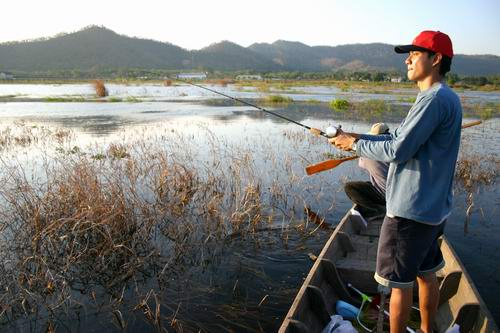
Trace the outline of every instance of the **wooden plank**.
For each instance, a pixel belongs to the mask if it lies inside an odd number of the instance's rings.
[[[380,234],[380,229],[382,224],[382,220],[376,220],[374,221],[369,221],[367,226],[366,229],[360,232],[360,235],[369,236],[373,236],[378,237]]]
[[[446,274],[440,285],[439,290],[439,306],[446,302],[448,302],[450,298],[456,295],[462,275],[462,271],[453,271]]]
[[[310,331],[308,327],[302,322],[294,319],[291,319],[289,323],[289,325],[286,332],[289,333],[309,333]]]
[[[480,308],[479,304],[475,303],[470,303],[468,304],[464,304],[460,309],[457,316],[453,322],[450,326],[457,324],[460,326],[460,332],[471,332],[476,325]]]
[[[350,259],[365,260],[372,261],[376,261],[376,256],[378,244],[378,238],[371,236],[350,235],[352,236],[350,238],[352,246],[357,250],[354,252],[347,253],[346,258]]]
[[[307,292],[306,292],[308,300],[310,307],[309,305],[310,310],[314,312],[321,322],[322,327],[326,326],[330,320],[330,314],[326,308],[326,302],[323,294],[320,288],[311,285],[307,287]]]
[[[358,300],[352,297],[342,280],[338,271],[334,263],[327,259],[322,259],[321,265],[323,266],[323,277],[336,292],[336,296],[340,299],[348,303],[358,306],[362,303]]]
[[[340,243],[342,248],[346,253],[355,252],[356,250],[352,243],[350,238],[348,234],[344,232],[340,231],[339,231],[337,235],[337,238]]]
[[[441,306],[438,310],[438,315],[444,305],[451,311],[453,318],[457,318],[464,304],[479,304],[479,309],[480,309],[473,332],[500,332],[500,331],[475,286],[456,253],[444,235],[441,240],[441,249],[446,265],[443,270],[446,274],[453,271],[461,271],[462,275],[458,286],[457,293],[449,299],[449,301]]]

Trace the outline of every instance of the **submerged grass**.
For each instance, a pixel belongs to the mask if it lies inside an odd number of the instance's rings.
[[[46,97],[45,99],[44,97],[44,102],[53,102],[51,103],[58,102],[84,102],[89,101],[82,97]]]

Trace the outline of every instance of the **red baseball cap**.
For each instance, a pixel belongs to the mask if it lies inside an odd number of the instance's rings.
[[[403,45],[395,47],[395,53],[408,53],[411,51],[431,51],[436,53],[440,53],[451,58],[453,57],[453,52],[452,43],[450,37],[446,34],[439,31],[422,31],[413,41],[411,45]]]

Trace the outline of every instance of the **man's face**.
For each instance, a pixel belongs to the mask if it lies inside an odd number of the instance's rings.
[[[415,51],[410,51],[409,55],[405,61],[407,65],[407,75],[409,80],[414,81],[420,81],[422,80],[431,74],[433,67],[433,61],[435,56],[429,56],[427,52]]]

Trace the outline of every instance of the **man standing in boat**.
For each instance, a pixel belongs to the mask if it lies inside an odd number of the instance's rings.
[[[438,244],[438,238],[442,233],[452,205],[452,187],[461,134],[462,109],[459,98],[444,82],[444,76],[450,69],[453,53],[451,39],[440,31],[423,31],[409,45],[395,47],[396,53],[408,53],[406,60],[408,78],[416,82],[420,91],[414,104],[392,136],[374,136],[344,132],[329,141],[339,149],[355,151],[357,155],[371,159],[390,163],[386,187],[387,212],[380,232],[375,279],[381,284],[392,288],[390,303],[390,322],[391,332],[404,332],[411,308],[414,280],[418,281],[421,328],[423,332],[431,333],[438,306],[439,286],[435,273],[445,265]]]

